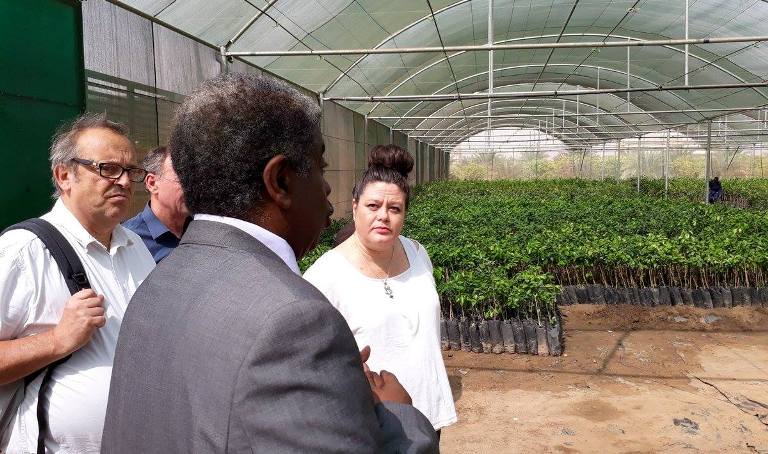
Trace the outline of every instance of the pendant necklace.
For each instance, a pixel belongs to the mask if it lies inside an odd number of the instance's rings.
[[[392,254],[386,271],[386,276],[383,283],[384,289],[385,294],[391,299],[393,299],[394,298],[392,289],[389,285],[388,280],[391,266],[394,256],[395,246],[393,246]]]

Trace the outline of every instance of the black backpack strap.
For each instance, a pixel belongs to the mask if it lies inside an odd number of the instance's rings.
[[[6,228],[2,233],[12,230],[17,230],[21,229],[31,231],[42,241],[56,262],[63,275],[69,290],[72,295],[83,289],[91,288],[83,265],[70,243],[64,237],[58,229],[48,222],[39,218],[32,218]],[[67,361],[71,356],[71,354],[48,365],[48,366],[24,378],[26,387],[42,373],[43,377],[38,394],[37,417],[39,431],[37,450],[37,454],[45,454],[44,435],[48,432],[47,415],[42,404],[42,399],[54,369],[59,365]]]
[[[84,268],[79,258],[70,244],[59,231],[58,229],[48,222],[39,218],[32,218],[6,228],[3,233],[8,231],[21,229],[31,231],[44,243],[59,267],[63,275],[71,294],[74,294],[83,289],[91,287]]]

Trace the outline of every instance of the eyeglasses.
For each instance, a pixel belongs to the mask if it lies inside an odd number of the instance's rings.
[[[92,160],[76,158],[72,158],[72,161],[82,165],[91,167],[97,169],[100,176],[106,178],[114,180],[120,179],[124,172],[127,172],[130,181],[139,183],[144,181],[148,173],[145,169],[136,167],[124,167],[119,164],[111,162],[96,162]]]

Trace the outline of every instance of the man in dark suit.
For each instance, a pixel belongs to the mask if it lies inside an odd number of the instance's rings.
[[[323,175],[324,161],[319,109],[311,100],[281,82],[249,75],[229,74],[208,81],[179,107],[170,143],[172,161],[182,185],[189,209],[196,214],[174,253],[160,263],[135,294],[125,314],[116,353],[102,444],[102,453],[202,453],[437,452],[437,438],[428,420],[409,404],[411,399],[392,374],[364,372],[352,333],[342,317],[318,290],[301,278],[296,261],[313,247],[333,211],[327,199],[330,188]]]

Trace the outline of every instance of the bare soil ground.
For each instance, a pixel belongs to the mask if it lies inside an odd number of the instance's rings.
[[[474,453],[768,453],[768,309],[744,307],[708,310],[689,307],[579,306],[563,307],[565,330],[566,354],[561,357],[443,352],[459,416],[459,423],[442,430],[441,453]]]

